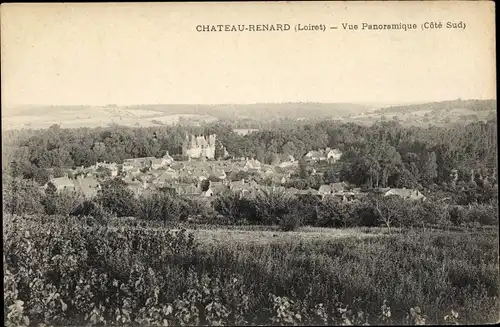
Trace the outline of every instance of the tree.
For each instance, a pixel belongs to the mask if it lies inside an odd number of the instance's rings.
[[[7,176],[2,180],[3,188],[3,204],[4,212],[20,215],[23,214],[34,214],[43,212],[42,199],[36,183],[19,178],[14,178]]]
[[[42,203],[45,209],[45,213],[49,215],[53,215],[57,214],[62,215],[68,215],[74,211],[80,201],[79,196],[74,192],[67,191],[57,192],[57,190],[53,184],[49,183],[46,189],[45,193],[45,197],[43,198]]]
[[[296,156],[297,152],[297,148],[293,142],[289,141],[282,147],[282,150],[283,154],[288,155]]]
[[[428,185],[433,184],[438,175],[438,168],[436,160],[436,156],[435,152],[430,152],[427,157],[421,173],[421,177],[423,181],[424,182]]]
[[[293,197],[288,194],[284,192],[278,191],[266,191],[262,190],[264,191],[258,193],[258,194],[254,200],[254,205],[256,212],[256,218],[259,223],[268,224],[278,224],[288,213],[292,212],[293,208]]]
[[[175,221],[186,218],[187,209],[185,211],[186,203],[182,199],[166,192],[161,192],[148,196],[141,196],[139,199],[139,205],[138,216],[142,219],[152,220]]]
[[[127,188],[127,184],[121,179],[116,178],[102,182],[96,198],[96,202],[106,209],[120,217],[136,216],[137,212],[137,202],[132,191]]]
[[[242,214],[241,207],[242,198],[241,200],[239,194],[228,189],[215,198],[214,203],[214,209],[222,215],[235,219],[241,218]]]
[[[383,223],[385,224],[388,229],[389,233],[391,233],[391,227],[400,220],[401,217],[405,212],[403,204],[404,204],[404,200],[400,199],[399,197],[394,195],[385,197],[376,196],[372,199],[375,210],[378,214]]]
[[[214,155],[215,159],[219,159],[224,158],[224,148],[220,140],[218,139],[216,139],[215,147],[215,151]]]
[[[340,181],[338,177],[339,171],[340,170],[334,167],[331,167],[325,171],[323,175],[325,183],[335,183]]]
[[[304,158],[300,158],[298,162],[299,168],[299,177],[303,179],[307,178],[309,175],[307,171],[307,163]]]
[[[205,179],[201,181],[200,186],[202,192],[205,192],[209,190],[210,186],[210,180],[206,179]]]

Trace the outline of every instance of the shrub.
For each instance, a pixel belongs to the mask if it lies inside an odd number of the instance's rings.
[[[498,225],[498,213],[497,209],[493,206],[489,205],[484,205],[476,204],[470,206],[466,210],[466,220],[469,222],[476,222],[482,225]]]
[[[226,190],[226,191],[218,195],[214,200],[213,205],[215,210],[222,215],[233,218],[233,219],[237,219],[243,216],[245,212],[242,212],[241,200],[238,194],[230,190]]]
[[[215,216],[216,212],[208,198],[186,198],[185,201],[185,208],[183,209],[187,214],[188,217],[192,216],[211,217]]]
[[[265,191],[263,190],[257,194],[253,202],[255,207],[256,213],[256,220],[260,223],[271,225],[278,224],[281,220],[282,216],[283,217],[291,211],[293,207],[293,197],[283,191]]]
[[[358,202],[353,205],[354,207],[353,209],[354,213],[357,217],[360,226],[371,227],[379,226],[381,224],[379,216],[376,213],[372,205],[367,200],[363,200],[365,201]]]
[[[91,200],[84,200],[75,206],[70,213],[70,215],[75,216],[81,217],[90,216],[96,218],[97,220],[101,220],[110,218],[113,214],[101,206],[97,203]]]
[[[450,220],[454,225],[459,226],[466,222],[466,214],[464,209],[460,206],[450,206],[449,209],[449,214]]]
[[[279,222],[279,225],[282,231],[293,231],[295,230],[303,224],[303,216],[299,215],[301,214],[296,212],[294,213],[289,213],[282,217]]]
[[[346,219],[346,213],[341,209],[345,209],[340,202],[340,201],[330,197],[327,197],[321,201],[316,210],[317,214],[317,219],[316,226],[321,227],[341,227],[345,226],[344,222]]]
[[[175,221],[184,220],[187,216],[186,207],[187,205],[184,200],[180,198],[167,193],[167,191],[146,196],[141,196],[139,200],[138,217],[142,219],[164,221]]]
[[[317,225],[318,217],[317,212],[317,208],[321,202],[319,198],[314,195],[307,194],[297,197],[294,201],[294,211],[303,218],[303,224],[313,226]]]
[[[96,202],[103,206],[106,209],[120,217],[137,216],[138,205],[137,200],[131,190],[128,189],[126,183],[122,180],[118,178],[113,179],[102,182],[96,198]]]
[[[51,215],[67,215],[74,211],[74,209],[81,201],[80,196],[75,192],[61,191],[63,192],[49,193],[43,198],[42,203],[45,209],[45,213]]]

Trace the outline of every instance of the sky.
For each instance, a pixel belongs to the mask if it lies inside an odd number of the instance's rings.
[[[202,3],[104,4],[1,4],[1,28],[2,98],[3,106],[26,104],[72,105],[197,104],[281,102],[406,102],[477,98],[481,99],[496,98],[494,18],[494,2],[466,2],[454,3],[445,2],[368,3]],[[196,26],[202,24],[274,24],[304,24],[326,24],[326,32],[196,32]],[[341,23],[359,24],[364,23],[417,23],[418,31],[343,31]],[[427,21],[462,21],[467,24],[465,30],[421,30],[420,25]],[[330,30],[328,26],[338,26],[337,30]]]

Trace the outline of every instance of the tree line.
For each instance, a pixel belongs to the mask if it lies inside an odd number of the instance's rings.
[[[243,136],[233,132],[233,126],[227,122],[208,123],[200,127],[181,126],[132,128],[115,125],[107,128],[62,129],[56,124],[46,130],[32,131],[11,131],[4,134],[4,149],[3,153],[4,169],[9,167],[13,174],[42,183],[47,181],[47,169],[54,169],[61,174],[62,169],[93,165],[101,161],[122,163],[124,159],[140,157],[162,157],[167,151],[177,159],[181,155],[183,142],[186,134],[217,134],[219,147],[223,144],[231,156],[254,158],[266,164],[276,163],[285,155],[291,155],[298,159],[303,157],[308,151],[329,147],[339,149],[344,152],[340,164],[336,166],[337,173],[342,179],[357,185],[367,185],[371,187],[431,185],[450,182],[453,170],[457,170],[459,180],[481,182],[487,177],[487,183],[496,183],[497,133],[496,121],[476,122],[464,126],[448,127],[403,127],[397,122],[383,122],[368,126],[324,120],[316,123],[293,124],[287,123],[253,132]],[[221,156],[220,148],[216,155]]]

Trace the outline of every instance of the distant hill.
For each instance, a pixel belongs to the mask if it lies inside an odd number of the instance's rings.
[[[397,121],[406,125],[445,125],[491,119],[496,116],[496,100],[464,100],[459,99],[448,101],[404,104],[382,107],[382,104],[328,103],[270,103],[205,105],[187,104],[143,105],[121,106],[116,105],[98,106],[87,106],[83,105],[67,106],[60,105],[48,106],[27,105],[11,108],[2,108],[2,129],[34,128],[47,128],[54,124],[58,124],[64,128],[108,126],[112,124],[136,127],[171,125],[179,123],[195,125],[220,120],[235,122],[248,122],[238,128],[253,128],[261,122],[271,123],[285,119],[292,121],[332,119],[340,121],[367,124],[385,120]]]
[[[496,100],[464,100],[458,99],[456,100],[392,106],[382,108],[351,117],[352,122],[371,124],[377,121],[397,121],[405,125],[424,126],[433,125],[440,126],[444,126],[452,124],[464,124],[477,121],[484,121],[492,119],[496,117]]]
[[[177,123],[198,124],[202,122],[231,119],[236,120],[248,118],[266,121],[285,117],[293,119],[312,118],[342,117],[363,112],[371,108],[367,106],[348,103],[263,103],[257,104],[190,105],[186,104],[144,105],[122,106],[113,105],[101,106],[89,106],[79,105],[71,106],[57,105],[49,106],[25,105],[3,110],[2,115],[5,120],[3,126],[8,129],[17,128],[46,128],[54,124],[59,124],[64,128],[106,126],[110,124],[116,124],[128,126],[147,126],[168,125]]]
[[[393,106],[382,108],[373,113],[406,113],[414,111],[431,110],[429,111],[438,110],[443,110],[464,109],[472,111],[479,111],[496,110],[496,100],[464,100],[459,99],[455,100],[436,102],[432,102],[416,104],[403,105]]]
[[[242,117],[240,118],[251,117],[255,119],[261,118],[265,119],[283,117],[295,118],[312,117],[320,117],[345,116],[362,112],[369,108],[365,105],[349,103],[317,103],[307,102],[305,103],[267,103],[245,104],[230,104],[208,105],[155,105],[127,106],[123,109],[142,109],[159,111],[168,114],[186,114],[209,115],[220,119]]]

